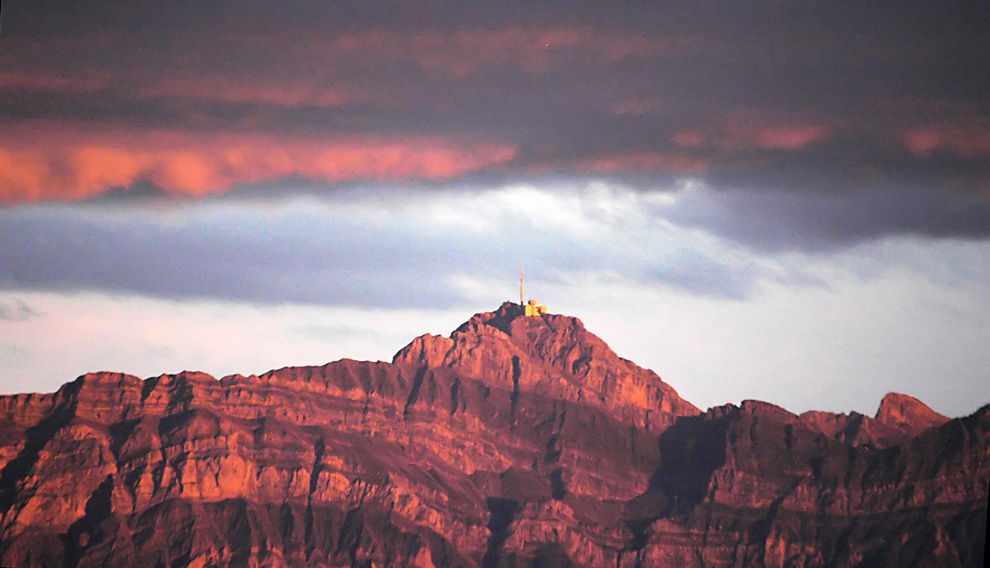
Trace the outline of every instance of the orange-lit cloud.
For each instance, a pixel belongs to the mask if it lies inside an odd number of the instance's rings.
[[[954,153],[966,158],[990,155],[990,130],[969,129],[951,126],[917,128],[910,130],[903,135],[902,140],[906,147],[917,156],[925,157],[936,151],[946,151]]]
[[[756,141],[760,147],[767,149],[796,150],[825,137],[828,133],[828,129],[820,125],[783,125],[765,128],[759,131],[756,136]]]
[[[509,161],[515,153],[512,147],[497,145],[467,145],[435,140],[359,140],[341,141],[283,140],[257,135],[245,136],[192,134],[177,132],[74,134],[57,143],[46,144],[43,139],[33,141],[0,136],[0,202],[13,203],[47,200],[75,200],[97,195],[113,187],[129,185],[144,179],[173,194],[196,196],[222,192],[237,184],[252,183],[292,176],[335,182],[359,179],[393,180],[414,179],[443,180]]]
[[[680,147],[693,149],[701,147],[707,144],[707,137],[703,134],[699,132],[689,131],[675,133],[671,138],[672,141]]]
[[[671,136],[671,140],[679,147],[691,149],[713,146],[725,151],[731,152],[758,148],[764,150],[782,150],[791,151],[798,150],[828,137],[831,133],[828,127],[818,124],[780,124],[762,125],[731,123],[723,127],[709,127],[703,130],[690,130],[678,132]]]

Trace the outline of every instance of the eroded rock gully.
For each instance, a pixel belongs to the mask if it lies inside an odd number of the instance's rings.
[[[875,417],[810,412],[800,416],[755,400],[700,412],[653,373],[617,356],[574,317],[521,317],[518,306],[506,304],[494,312],[477,314],[448,337],[425,336],[415,339],[388,364],[342,360],[320,367],[283,368],[260,376],[215,378],[195,372],[145,379],[110,372],[85,375],[54,393],[0,396],[0,566],[460,566],[475,567],[556,566],[982,566],[987,514],[987,480],[990,475],[990,407],[951,421],[906,395],[888,395]]]

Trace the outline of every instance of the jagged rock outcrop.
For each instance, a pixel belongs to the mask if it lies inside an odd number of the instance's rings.
[[[888,395],[875,418],[818,413],[799,416],[756,400],[700,412],[653,373],[618,357],[576,319],[564,316],[522,317],[518,305],[506,304],[494,312],[477,314],[447,337],[425,336],[415,339],[389,363],[343,360],[320,367],[289,367],[257,376],[230,376],[219,380],[197,372],[144,379],[113,373],[86,374],[55,393],[0,396],[0,566],[493,566],[972,565],[982,559],[986,514],[990,406],[964,419],[948,420],[908,396]]]

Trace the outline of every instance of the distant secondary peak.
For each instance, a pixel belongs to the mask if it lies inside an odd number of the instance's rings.
[[[909,395],[898,393],[888,393],[882,400],[876,415],[874,419],[886,425],[912,434],[916,434],[929,428],[945,423],[949,418],[936,412],[919,400]]]

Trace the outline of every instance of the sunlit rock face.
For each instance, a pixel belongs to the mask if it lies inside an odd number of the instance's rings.
[[[618,357],[575,318],[549,314],[525,317],[520,306],[507,303],[494,312],[477,314],[447,337],[421,336],[397,353],[391,364],[343,360],[320,367],[283,368],[260,376],[214,378],[197,372],[146,379],[106,372],[83,376],[52,394],[0,396],[0,566],[588,566],[815,566],[824,565],[982,566],[990,468],[990,406],[966,418],[948,420],[907,395],[887,395],[875,418],[814,412],[799,416],[758,400],[699,412],[654,373]]]

